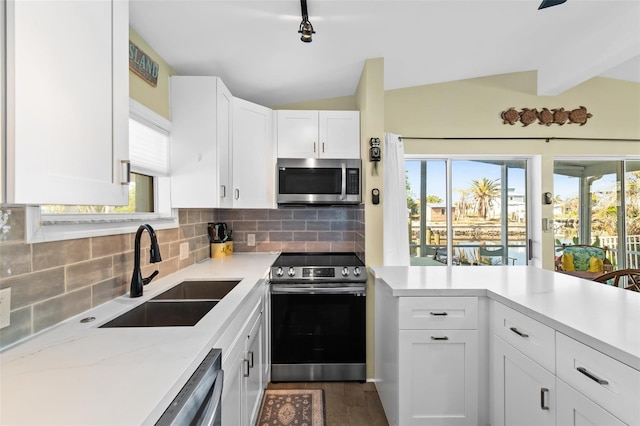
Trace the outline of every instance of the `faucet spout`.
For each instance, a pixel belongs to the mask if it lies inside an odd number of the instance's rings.
[[[140,241],[144,230],[148,231],[150,238],[150,263],[162,262],[160,251],[155,233],[152,227],[148,224],[144,224],[139,227],[136,233],[134,248],[134,267],[130,289],[130,297],[139,297],[143,295],[143,286],[147,284],[158,274],[158,270],[154,271],[149,277],[143,278],[141,273],[140,262]]]

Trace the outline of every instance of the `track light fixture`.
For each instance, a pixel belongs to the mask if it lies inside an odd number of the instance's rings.
[[[301,41],[309,44],[312,40],[312,36],[315,32],[312,25],[309,20],[308,17],[307,5],[306,0],[301,0],[302,20],[300,24],[299,31],[297,32],[301,34]]]
[[[554,6],[559,5],[566,2],[568,0],[543,0],[538,9],[538,10]]]

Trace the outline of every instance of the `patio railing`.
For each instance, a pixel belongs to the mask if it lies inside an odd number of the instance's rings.
[[[626,268],[631,268],[636,269],[640,268],[640,235],[631,235],[626,238],[625,250],[626,248]],[[615,267],[619,268],[618,255],[619,238],[616,236],[600,236],[599,238],[602,246],[606,246],[610,251],[611,261],[614,266]]]

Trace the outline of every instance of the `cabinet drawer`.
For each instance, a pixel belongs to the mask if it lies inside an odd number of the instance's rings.
[[[399,301],[399,329],[476,329],[478,324],[478,302],[476,297],[401,297]]]
[[[638,403],[640,399],[640,371],[634,369],[577,341],[558,332],[556,336],[557,352],[557,376],[596,403],[626,423],[632,425],[640,425],[640,409]]]
[[[492,333],[500,337],[551,372],[555,373],[555,330],[531,318],[501,304],[495,301],[492,305],[492,320],[491,318]]]

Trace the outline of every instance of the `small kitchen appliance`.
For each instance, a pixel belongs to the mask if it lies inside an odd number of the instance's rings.
[[[366,381],[366,322],[365,318],[366,302],[366,272],[363,262],[353,253],[282,253],[273,264],[270,273],[271,289],[272,381]]]

